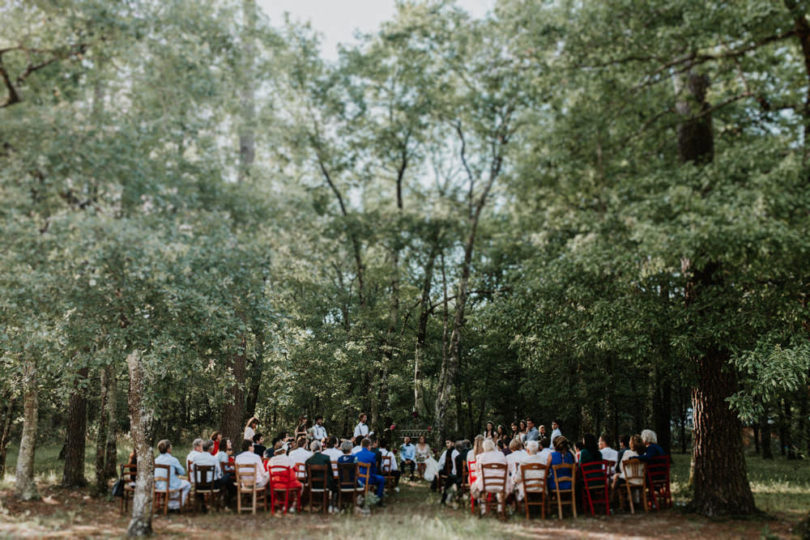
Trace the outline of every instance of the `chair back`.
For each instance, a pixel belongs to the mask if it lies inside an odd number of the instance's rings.
[[[249,490],[256,490],[257,486],[257,478],[256,465],[253,463],[248,463],[246,464],[236,464],[235,468],[236,484],[242,491]]]
[[[137,464],[132,464],[127,463],[120,465],[120,476],[124,481],[125,483],[134,482],[137,476]]]
[[[607,472],[609,476],[613,475],[615,471],[616,460],[603,460],[607,465]]]
[[[187,460],[187,464],[186,471],[189,481],[193,484],[193,482],[194,484],[192,470],[193,472],[193,463],[191,460]]]
[[[555,488],[558,493],[567,492],[573,492],[574,486],[576,479],[576,464],[562,463],[564,464],[553,465],[551,467],[555,485]],[[566,487],[562,487],[561,483],[571,484]]]
[[[169,490],[171,469],[169,465],[155,464],[154,475],[155,480],[154,487],[155,491],[160,492],[168,492]]]
[[[305,463],[294,463],[294,469],[297,479],[302,483],[307,483],[307,472]]]
[[[274,490],[279,484],[286,485],[290,477],[290,467],[282,465],[269,465],[270,485]]]
[[[587,488],[598,487],[603,487],[608,481],[607,475],[608,463],[605,461],[592,461],[594,462],[583,463],[580,467],[583,479],[584,486]]]
[[[525,493],[542,493],[546,491],[546,484],[548,469],[547,464],[537,463],[529,463],[520,465],[520,470],[523,487]]]
[[[481,472],[483,487],[483,492],[492,493],[504,492],[506,488],[508,465],[501,463],[486,463],[481,466]]]
[[[466,459],[462,461],[462,488],[469,488],[470,485],[469,480],[470,476],[469,472],[468,463]]]
[[[196,465],[193,470],[191,477],[197,493],[214,490],[214,476],[215,465]]]
[[[625,480],[629,485],[636,486],[643,485],[646,473],[646,467],[644,463],[637,459],[628,459],[622,463],[622,471]]]
[[[469,483],[470,485],[474,484],[477,479],[476,464],[476,460],[468,461],[468,469]]]
[[[646,471],[651,487],[660,486],[666,484],[668,486],[670,478],[670,465],[669,456],[660,456],[650,460],[647,464]]]
[[[356,462],[357,470],[357,478],[366,491],[368,489],[371,473],[371,463]]]
[[[306,464],[306,471],[309,481],[310,491],[323,491],[327,489],[328,481],[328,475],[331,474],[331,466],[325,465],[318,465]]]
[[[339,488],[341,491],[352,490],[356,489],[356,479],[358,475],[358,467],[356,463],[337,463]]]
[[[387,455],[382,457],[381,471],[385,474],[389,474],[392,470],[392,459],[390,455]]]

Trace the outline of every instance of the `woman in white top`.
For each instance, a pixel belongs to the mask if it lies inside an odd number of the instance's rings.
[[[524,497],[523,475],[521,471],[521,465],[536,463],[546,465],[548,459],[538,453],[540,446],[539,441],[529,441],[526,445],[527,454],[520,459],[516,464],[516,472],[513,477],[515,486],[516,496],[518,501],[522,501]],[[545,473],[538,471],[527,471],[526,474],[527,479],[534,478],[542,478]]]
[[[255,435],[255,429],[258,425],[258,419],[254,416],[249,419],[245,427],[243,438],[244,440],[248,440],[252,442]]]
[[[502,452],[498,450],[495,443],[490,438],[483,441],[483,452],[477,456],[475,465],[477,476],[475,481],[471,486],[471,495],[476,498],[480,497],[484,488],[482,475],[483,465],[487,464],[496,463],[507,465],[506,458]],[[511,483],[507,474],[506,489],[507,492],[511,491]],[[502,502],[504,494],[503,492],[497,493],[499,502]]]
[[[613,475],[613,487],[615,490],[621,479],[622,483],[626,478],[623,463],[630,459],[636,458],[645,450],[645,446],[640,436],[638,435],[633,435],[630,440],[630,448],[623,453],[621,461],[621,467],[616,467],[622,469]]]
[[[426,443],[426,439],[424,435],[419,437],[418,442],[415,447],[415,459],[419,476],[424,477],[426,462],[431,456],[431,451],[430,446]]]

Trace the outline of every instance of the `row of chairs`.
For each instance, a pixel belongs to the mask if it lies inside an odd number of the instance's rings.
[[[344,463],[331,466],[296,464],[295,474],[303,486],[303,495],[307,496],[309,503],[309,512],[313,513],[313,502],[320,498],[320,511],[326,512],[328,508],[328,474],[335,474],[338,490],[338,506],[343,507],[350,499],[353,507],[357,504],[359,494],[367,497],[370,475],[370,465],[363,463]],[[270,497],[270,510],[273,514],[277,506],[283,502],[283,514],[288,512],[291,494],[300,512],[302,501],[297,488],[286,488],[291,468],[284,466],[270,466],[270,482],[266,486],[258,487],[254,464],[235,465],[229,464],[223,467],[223,472],[232,474],[237,496],[237,512],[250,511],[255,514],[260,505],[268,510],[268,492]],[[187,501],[196,503],[201,500],[215,508],[222,508],[224,499],[222,491],[213,481],[214,466],[198,465],[189,469],[192,473],[189,477],[192,488]],[[181,492],[177,489],[170,489],[166,480],[169,476],[169,466],[156,464],[155,471],[164,470],[163,474],[156,475],[153,485],[153,510],[167,515],[169,502],[173,500],[181,501]],[[125,482],[120,504],[121,513],[125,514],[134,493],[134,482]],[[136,464],[121,464],[121,478],[135,478]],[[250,503],[243,506],[246,498]]]
[[[556,501],[558,518],[562,519],[564,506],[571,506],[573,517],[577,517],[576,495],[578,470],[582,480],[580,490],[582,508],[594,515],[596,506],[603,506],[606,515],[610,515],[610,472],[616,464],[612,461],[598,461],[585,464],[563,464],[550,466],[538,463],[524,464],[519,467],[524,491],[524,504],[527,520],[530,516],[529,506],[539,506],[544,520],[548,504]],[[622,467],[625,474],[625,483],[617,490],[620,505],[623,509],[626,497],[631,513],[635,513],[633,491],[640,492],[639,500],[645,511],[672,507],[670,483],[670,465],[669,456],[662,456],[645,463],[635,459],[624,461]],[[491,463],[482,465],[482,500],[478,501],[471,495],[471,513],[475,512],[476,501],[486,511],[490,511],[492,506],[498,504],[496,494],[505,493],[507,480],[507,466],[499,463]],[[476,482],[474,460],[470,468],[464,463],[462,492],[468,492],[472,484]],[[556,480],[554,489],[548,488],[549,471]],[[505,503],[501,507],[502,517],[505,517]],[[570,484],[569,488],[561,488],[560,483]]]

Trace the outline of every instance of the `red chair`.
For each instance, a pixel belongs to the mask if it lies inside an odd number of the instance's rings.
[[[670,456],[660,456],[647,461],[646,472],[650,506],[655,509],[672,508],[672,499],[670,485]]]
[[[292,476],[290,468],[282,465],[270,466],[270,478],[269,487],[271,498],[271,514],[274,514],[277,502],[280,502],[276,494],[283,491],[284,497],[283,513],[286,514],[289,507],[290,492],[297,496],[297,506],[300,511],[301,507],[301,500],[299,488],[294,486],[289,486]]]
[[[583,509],[589,510],[592,516],[595,516],[594,505],[604,505],[606,515],[610,514],[608,475],[609,462],[605,461],[596,461],[582,464],[580,468],[583,481],[583,488],[581,496]]]
[[[469,461],[468,472],[468,485],[471,486],[474,484],[477,478],[476,471],[476,460]],[[475,510],[475,502],[477,502],[470,491],[471,513],[474,514]]]

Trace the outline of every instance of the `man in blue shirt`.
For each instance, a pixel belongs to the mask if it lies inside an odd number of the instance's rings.
[[[401,465],[402,472],[404,472],[406,468],[410,468],[410,480],[414,480],[415,462],[415,448],[411,441],[410,437],[406,436],[404,439],[404,444],[400,447]]]
[[[357,463],[366,464],[370,469],[369,484],[376,486],[376,494],[378,498],[378,505],[382,507],[383,503],[384,488],[385,482],[385,478],[377,473],[376,460],[376,454],[370,450],[371,442],[369,438],[364,438],[361,443],[362,448],[355,456]]]
[[[539,432],[535,425],[533,418],[527,418],[527,423],[528,431],[525,438],[526,442],[534,441],[538,441],[540,437],[539,436]]]
[[[178,509],[185,505],[191,486],[189,482],[178,477],[184,475],[185,471],[177,459],[171,455],[172,446],[169,440],[161,440],[158,444],[159,455],[154,462],[157,465],[169,465],[169,478],[167,479],[164,470],[155,470],[155,477],[156,487],[159,491],[167,489],[167,480],[168,480],[168,490],[179,490],[181,494],[181,500],[171,499],[168,503],[169,509]]]

